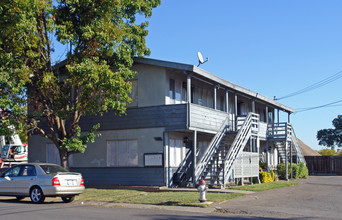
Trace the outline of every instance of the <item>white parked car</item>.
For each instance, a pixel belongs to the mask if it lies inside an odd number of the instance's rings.
[[[30,197],[33,203],[43,203],[46,197],[61,197],[64,202],[72,202],[76,196],[84,192],[84,181],[80,173],[70,172],[58,165],[46,163],[26,163],[14,166],[7,170],[2,174],[0,176],[0,196],[14,196],[19,200],[20,200],[26,197]]]

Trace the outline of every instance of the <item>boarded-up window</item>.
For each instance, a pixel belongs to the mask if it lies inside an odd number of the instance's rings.
[[[137,140],[116,140],[112,141],[107,141],[107,166],[112,167],[133,167],[138,166],[138,145]]]

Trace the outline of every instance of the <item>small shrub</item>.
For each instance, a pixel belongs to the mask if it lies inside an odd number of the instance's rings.
[[[279,179],[286,179],[286,174],[285,163],[280,163],[279,165],[278,163],[277,170]]]
[[[269,171],[271,172],[259,172],[259,175],[261,183],[265,183],[274,182],[274,179],[275,175],[273,171]]]
[[[263,169],[264,170],[266,170],[266,166],[267,166],[266,162],[259,161],[259,167]]]
[[[306,178],[304,179],[308,178],[308,174],[309,174],[307,166],[303,163],[300,163],[299,166],[299,178]]]
[[[302,163],[298,165],[296,164],[292,164],[292,169],[291,170],[291,165],[289,162],[288,165],[288,178],[290,178],[292,172],[292,178],[296,179],[301,178],[307,178],[308,176],[308,170],[306,166]],[[277,169],[279,177],[279,179],[286,179],[286,174],[285,163],[280,163],[282,164],[278,164]]]
[[[291,172],[292,174],[292,178],[297,179],[299,178],[299,166],[296,164],[292,164],[292,171],[290,167],[289,171],[290,175],[289,175],[291,178]],[[291,165],[288,166],[291,167]]]

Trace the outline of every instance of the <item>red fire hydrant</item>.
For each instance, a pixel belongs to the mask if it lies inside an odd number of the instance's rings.
[[[207,186],[206,188],[206,182],[204,180],[200,180],[199,185],[197,189],[200,193],[200,197],[199,201],[202,202],[206,202],[206,192],[208,188]]]

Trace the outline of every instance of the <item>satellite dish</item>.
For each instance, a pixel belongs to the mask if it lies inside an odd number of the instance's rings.
[[[198,52],[197,54],[198,58],[200,64],[203,64],[204,62],[203,57],[201,53],[202,52]]]
[[[203,57],[201,53],[202,52],[198,52],[197,54],[199,62],[200,63],[196,66],[198,67],[202,64],[208,61],[209,60],[208,56],[204,62]]]

